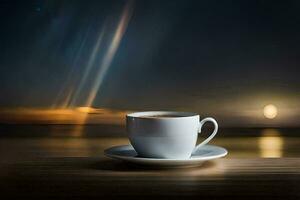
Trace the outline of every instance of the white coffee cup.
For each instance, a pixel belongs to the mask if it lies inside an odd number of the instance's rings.
[[[195,113],[163,111],[149,111],[145,112],[139,112],[128,114],[126,117],[126,123],[128,136],[132,145],[138,154],[138,156],[152,158],[179,159],[188,159],[192,154],[196,150],[207,143],[216,135],[218,128],[217,122],[212,118],[206,118],[200,121],[200,116]],[[214,130],[211,135],[200,144],[196,146],[197,139],[202,127],[205,122],[212,122],[214,125]]]

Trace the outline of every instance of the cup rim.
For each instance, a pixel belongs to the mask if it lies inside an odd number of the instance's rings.
[[[127,114],[126,117],[132,118],[147,119],[155,120],[156,119],[162,120],[167,119],[167,120],[174,119],[179,119],[191,117],[200,117],[199,114],[191,112],[187,112],[173,111],[143,111],[141,112],[135,112]],[[169,115],[167,114],[172,115],[178,115],[178,117],[159,117],[159,115]],[[150,115],[158,115],[157,117],[153,118],[146,117]]]

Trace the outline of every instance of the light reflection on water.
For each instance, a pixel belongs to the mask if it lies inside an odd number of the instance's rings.
[[[284,142],[283,138],[278,130],[274,129],[264,129],[262,132],[262,136],[259,137],[258,142],[258,147],[260,151],[260,157],[267,158],[278,158],[283,156],[283,150]]]

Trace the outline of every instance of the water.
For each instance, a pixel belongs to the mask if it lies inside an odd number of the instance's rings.
[[[57,124],[41,125],[33,125],[23,124],[14,125],[2,124],[0,127],[0,137],[44,137],[86,137],[115,137],[126,136],[126,129],[125,125],[114,125],[102,124],[80,125],[62,125]],[[300,137],[300,128],[219,128],[218,132],[217,137],[248,137],[271,136],[294,137]],[[210,132],[211,128],[204,127],[201,135],[205,136],[205,134]]]

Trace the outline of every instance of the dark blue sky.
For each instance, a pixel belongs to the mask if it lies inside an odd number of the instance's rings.
[[[136,1],[131,4],[132,10],[128,25],[101,83],[97,96],[92,106],[122,109],[170,109],[193,110],[222,115],[232,109],[245,110],[258,109],[266,103],[274,103],[283,109],[294,110],[300,108],[300,81],[299,77],[300,51],[300,1],[271,1],[266,0],[254,1],[185,1]],[[0,49],[0,107],[45,107],[67,105],[77,106],[83,105],[93,83],[98,76],[97,71],[111,42],[127,1],[12,1],[8,0],[0,2]],[[91,66],[91,72],[74,101],[69,103],[78,87],[90,60],[93,49],[105,26],[105,32],[103,41]]]

